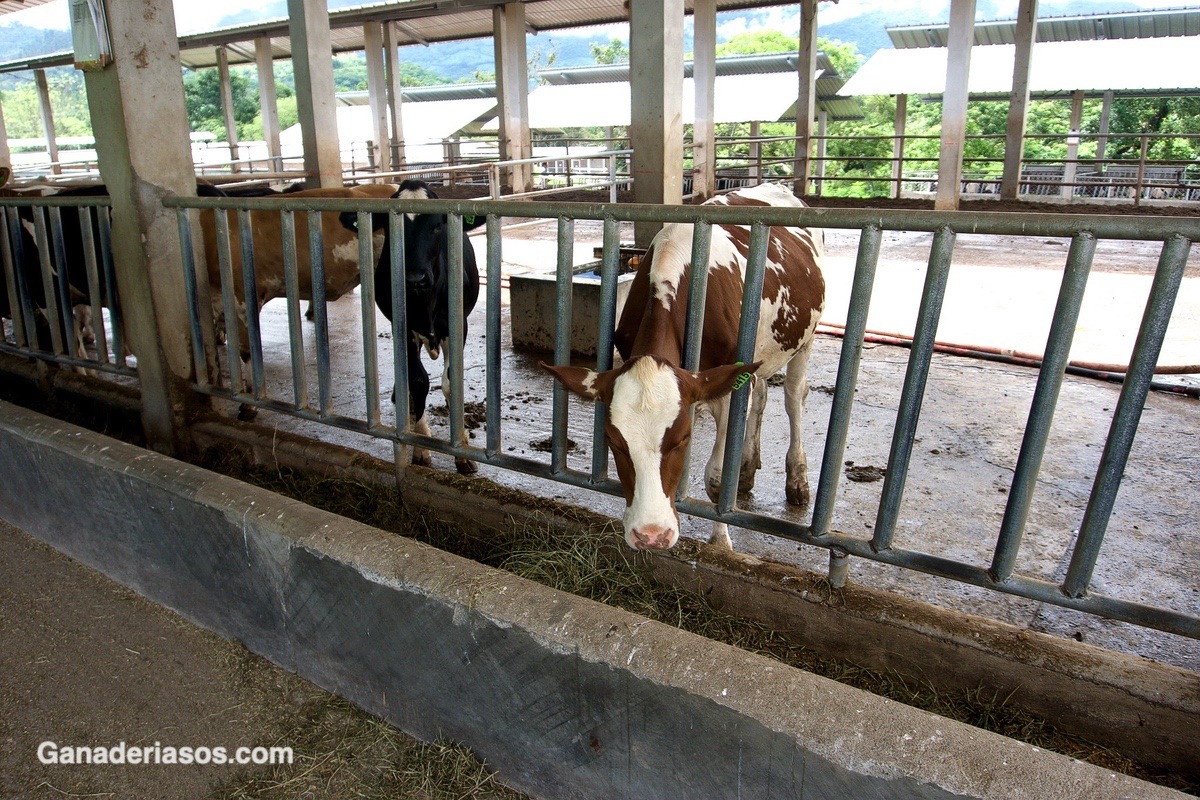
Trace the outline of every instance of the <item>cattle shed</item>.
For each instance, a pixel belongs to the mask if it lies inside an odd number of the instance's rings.
[[[108,3],[112,64],[85,73],[106,195],[0,197],[0,262],[7,319],[0,333],[0,516],[62,551],[423,739],[463,741],[514,786],[537,797],[881,797],[885,798],[1176,797],[1199,780],[1191,737],[1200,691],[1195,538],[1183,522],[1200,514],[1187,486],[1196,461],[1194,355],[1200,316],[1195,214],[1069,214],[677,203],[681,142],[661,124],[683,115],[682,2],[383,3],[327,14],[320,0],[289,0],[289,20],[179,38],[168,0]],[[634,52],[656,57],[633,65],[629,90],[636,201],[475,199],[473,187],[437,186],[441,199],[393,197],[393,183],[346,195],[197,196],[178,64],[251,58],[262,64],[285,44],[296,62],[305,171],[311,184],[343,186],[328,54],[359,34],[385,65],[401,41],[495,34],[499,72],[496,103],[512,189],[532,109],[524,107],[523,31],[567,22],[631,17]],[[555,386],[538,362],[570,365],[577,280],[598,286],[594,356],[576,366],[611,368],[620,262],[641,254],[630,242],[669,223],[690,230],[697,263],[710,262],[713,225],[746,232],[745,297],[721,294],[740,366],[752,361],[773,227],[823,229],[826,314],[811,360],[809,409],[800,426],[773,407],[763,419],[763,469],[753,493],[735,492],[748,411],[767,383],[747,378],[735,394],[723,493],[712,501],[698,456],[677,500],[691,540],[713,521],[734,527],[734,553],[688,540],[675,551],[627,554],[614,530],[625,499],[605,442],[605,411]],[[883,698],[772,659],[425,544],[430,519],[466,541],[519,546],[530,530],[559,545],[601,541],[586,572],[633,576],[732,618],[735,630],[753,623],[815,656],[963,695],[990,691],[1026,713],[1128,754],[1156,784]],[[478,260],[479,282],[455,268],[443,275],[449,305],[478,289],[479,303],[465,320],[448,313],[444,358],[429,378],[449,392],[427,432],[408,417],[407,321],[376,313],[380,297],[401,300],[413,272],[401,230],[423,215],[444,229],[447,264]],[[552,353],[512,348],[512,278],[521,271],[553,276]],[[391,530],[317,508],[332,486],[351,483],[365,506],[399,502],[413,515]],[[801,132],[816,119],[815,1],[806,3],[802,51],[793,65]],[[783,483],[786,436],[798,428],[810,451],[812,505],[789,508]],[[964,361],[949,335],[991,316],[1011,321],[990,365]],[[718,107],[709,90],[726,75],[700,53],[694,68],[697,117]],[[358,271],[340,274],[340,302],[304,259],[325,248]],[[265,474],[315,480],[292,497],[251,484]],[[75,306],[90,306],[95,343],[74,349]],[[386,87],[376,83],[370,121],[387,123]],[[269,218],[279,240],[249,239],[260,219]],[[714,444],[717,427],[705,418],[695,447]],[[699,363],[698,318],[683,347]],[[697,3],[686,11],[708,17],[731,5]],[[415,448],[431,451],[432,468],[408,463]],[[239,313],[238,297],[274,296]],[[57,410],[106,434],[40,413]],[[687,295],[708,291],[695,269]]]

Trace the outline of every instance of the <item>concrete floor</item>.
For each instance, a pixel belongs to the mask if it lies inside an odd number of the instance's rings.
[[[933,363],[894,545],[984,565],[989,565],[1037,376],[1036,370],[938,354]],[[1093,582],[1104,594],[1195,613],[1200,604],[1200,494],[1194,487],[1200,465],[1199,404],[1181,396],[1151,393]],[[1043,349],[1067,248],[1066,240],[962,235],[957,246],[938,339],[1037,353]],[[1063,577],[1120,389],[1119,385],[1068,376],[1061,397],[1017,568],[1020,574],[1057,581]],[[1199,642],[856,559],[849,579],[914,598],[1200,671]],[[1126,364],[1159,250],[1148,243],[1101,242],[1072,353],[1073,359]],[[866,346],[845,460],[859,466],[885,467],[908,353],[900,347]],[[536,366],[546,355],[511,352],[507,295],[503,313],[503,450],[549,462],[534,444],[550,434],[551,379]],[[929,234],[886,233],[869,328],[911,334],[928,254]],[[350,416],[364,416],[360,307],[357,295],[330,306],[335,411]],[[808,516],[785,505],[782,480],[787,421],[776,388],[766,410],[762,472],[746,508],[802,521]],[[841,341],[822,335],[814,346],[805,439],[815,489]],[[1160,364],[1200,361],[1200,255],[1194,250]],[[554,222],[507,233],[504,243],[505,274],[555,269]],[[825,268],[828,292],[826,322],[844,322],[858,232],[829,232]],[[836,506],[834,529],[869,539],[883,482],[856,482],[842,478]],[[262,322],[271,395],[291,400],[285,305],[279,300],[265,308]],[[620,516],[619,500],[483,466],[481,474],[502,484]],[[826,551],[734,529],[736,550],[825,571]],[[259,421],[391,457],[391,443],[263,412]],[[467,402],[484,401],[484,312],[482,300],[469,321],[466,367]],[[591,410],[576,402],[571,410],[572,467],[590,468]],[[698,422],[691,493],[704,497],[700,478],[712,438],[712,421]],[[576,262],[589,261],[600,238],[599,223],[576,224]],[[391,387],[391,341],[387,333],[378,338],[383,398]],[[683,534],[706,539],[709,522],[686,519]],[[313,327],[304,326],[311,384],[315,379]],[[431,417],[435,435],[449,435],[443,418]],[[450,458],[435,456],[435,467],[453,470]],[[441,366],[429,370],[436,386]],[[1196,376],[1173,380],[1196,385]],[[474,240],[482,262],[483,239]]]

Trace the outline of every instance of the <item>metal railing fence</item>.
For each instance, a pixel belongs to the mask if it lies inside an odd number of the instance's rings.
[[[0,197],[0,293],[4,293],[11,336],[0,324],[0,351],[75,368],[133,377],[137,370],[128,363],[119,293],[111,252],[110,200],[106,197],[48,197],[26,198]],[[87,348],[79,336],[89,326],[95,345]],[[90,325],[85,325],[85,310],[90,313]]]
[[[751,298],[763,275],[768,226],[789,225],[860,230],[861,234],[848,314],[810,525],[737,508],[736,491],[749,386],[734,393],[722,494],[716,504],[690,496],[677,504],[683,512],[830,550],[832,583],[844,580],[846,556],[855,556],[1006,593],[1200,639],[1200,616],[1093,592],[1090,583],[1193,240],[1200,240],[1200,220],[1187,218],[933,212],[726,206],[624,206],[501,201],[318,201],[167,198],[165,205],[178,209],[197,369],[196,391],[393,441],[397,448],[415,446],[620,497],[621,487],[609,474],[609,460],[602,438],[604,408],[597,406],[591,471],[567,466],[568,395],[560,385],[554,389],[550,462],[513,455],[503,448],[500,344],[501,216],[540,217],[558,220],[556,363],[567,363],[570,354],[571,244],[576,220],[600,221],[603,226],[602,290],[599,370],[611,366],[619,231],[621,222],[678,222],[696,225],[694,262],[707,263],[711,225],[751,224],[752,230],[747,278]],[[1071,248],[1004,515],[990,563],[970,563],[898,546],[895,533],[955,240],[958,233],[1070,238]],[[375,292],[391,291],[396,314],[392,324],[393,343],[405,341],[403,270],[393,270],[391,287],[374,286],[372,269],[362,270],[365,413],[359,418],[332,411],[330,360],[321,274],[316,274],[318,398],[315,405],[308,397],[299,321],[294,214],[357,211],[361,259],[370,258],[368,213],[388,212],[393,264],[402,264],[404,212],[449,213],[451,255],[461,258],[463,216],[486,217],[486,444],[460,446],[464,424],[463,330],[460,317],[451,313],[448,377],[451,392],[449,440],[416,435],[408,425],[405,348],[395,346],[396,426],[381,422],[379,378],[376,362]],[[1102,459],[1089,495],[1065,580],[1061,584],[1016,573],[1013,569],[1052,420],[1085,284],[1097,239],[1149,240],[1163,243],[1130,368],[1114,412]],[[267,396],[255,308],[248,309],[252,372],[248,390],[240,390],[237,376],[228,384],[205,373],[204,319],[189,245],[191,208],[236,210],[247,256],[248,209],[274,211],[283,219],[293,394],[288,399]],[[891,454],[871,539],[832,529],[833,507],[852,418],[852,405],[883,231],[933,232],[934,241],[891,445]],[[739,355],[749,363],[759,303],[743,302]],[[461,270],[450,269],[450,303],[462,296]],[[707,272],[696,270],[690,297],[702,297]],[[690,325],[688,352],[694,355],[698,326]],[[236,326],[229,326],[229,352],[237,353]],[[248,296],[255,280],[250,269],[244,277]],[[224,269],[227,305],[233,277]],[[322,243],[315,234],[307,245],[318,253]]]

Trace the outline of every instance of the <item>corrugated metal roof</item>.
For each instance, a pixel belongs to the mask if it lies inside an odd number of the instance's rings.
[[[1182,37],[1036,43],[1032,56],[1030,91],[1033,97],[1057,97],[1080,89],[1094,96],[1110,90],[1119,96],[1158,96],[1199,92],[1200,88],[1200,36]],[[939,96],[944,92],[947,67],[947,48],[915,48],[877,51],[842,88],[842,94],[851,96],[909,94]],[[968,90],[973,98],[1007,97],[1011,91],[1015,45],[991,45],[972,48]]]
[[[1038,19],[1037,40],[1041,42],[1075,41],[1190,36],[1200,35],[1200,8],[1187,9],[1155,10],[1070,16],[1042,17]],[[940,24],[898,26],[888,27],[887,31],[894,47],[898,49],[940,47],[947,47],[949,24]],[[976,21],[974,41],[976,45],[1011,44],[1015,42],[1016,20]]]
[[[0,0],[0,15],[21,11],[50,2],[50,0]]]
[[[399,2],[392,1],[343,9],[330,13],[331,31],[335,53],[364,49],[362,27],[367,22],[398,21],[397,44],[404,45],[489,37],[493,34],[492,9],[507,0],[410,0]],[[262,36],[270,36],[276,57],[291,57],[287,18],[273,20],[180,37],[181,59],[185,65],[196,69],[216,65],[216,47],[242,43],[241,52],[230,52],[230,63],[249,63],[253,61],[252,42]],[[533,32],[629,21],[625,0],[524,0],[527,27]],[[717,10],[722,11],[794,4],[794,0],[716,0]]]

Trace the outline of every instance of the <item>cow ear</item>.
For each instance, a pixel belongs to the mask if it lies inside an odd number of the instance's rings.
[[[356,233],[358,229],[357,216],[357,212],[348,211],[346,212],[342,212],[339,216],[339,221],[342,226],[348,230]]]
[[[692,402],[698,402],[715,400],[736,389],[740,388],[761,365],[761,361],[747,365],[739,364],[726,365],[712,368],[698,373],[692,373],[695,379],[694,388],[695,396]]]
[[[462,218],[464,232],[476,229],[482,225],[485,224],[487,217],[483,215],[476,216],[468,215],[464,215]]]
[[[601,399],[602,374],[586,368],[570,366],[556,366],[543,363],[539,365],[556,378],[570,391],[587,399],[596,400]]]

